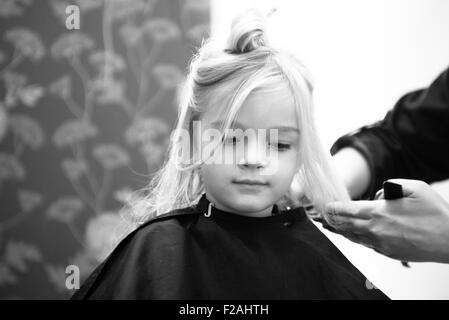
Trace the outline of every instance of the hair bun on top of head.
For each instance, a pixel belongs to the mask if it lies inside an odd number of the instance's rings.
[[[226,52],[234,54],[240,54],[250,52],[267,44],[266,31],[266,23],[267,19],[273,10],[265,14],[258,10],[254,9],[245,12],[235,17],[231,25],[231,31],[228,39]]]

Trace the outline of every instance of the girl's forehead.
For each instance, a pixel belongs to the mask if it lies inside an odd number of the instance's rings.
[[[287,127],[299,129],[298,123],[297,108],[295,101],[291,92],[288,88],[283,87],[275,89],[271,88],[267,90],[262,89],[253,91],[243,103],[238,112],[235,119],[235,126],[244,128],[276,128]],[[226,112],[213,112],[211,110],[205,114],[205,118],[210,125],[214,127],[219,127],[225,120],[227,115]]]

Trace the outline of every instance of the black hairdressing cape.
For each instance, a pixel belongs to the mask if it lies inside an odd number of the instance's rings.
[[[314,225],[308,218],[302,208],[279,212],[275,206],[272,217],[255,218],[229,213],[213,208],[210,218],[205,216],[209,203],[204,195],[196,206],[174,211],[150,220],[127,236],[101,265],[97,267],[71,299],[388,299],[381,291],[366,285],[366,279]]]

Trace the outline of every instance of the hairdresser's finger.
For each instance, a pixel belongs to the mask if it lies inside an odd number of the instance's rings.
[[[371,219],[371,214],[375,209],[378,205],[378,202],[374,201],[348,201],[346,202],[332,202],[327,204],[325,208],[325,214],[329,216],[335,216],[350,217],[356,219]]]
[[[338,233],[342,235],[353,242],[360,244],[369,248],[372,249],[376,250],[377,246],[377,242],[371,236],[364,234],[358,234],[351,232],[347,232],[345,233],[341,232]]]
[[[351,233],[361,235],[367,234],[370,232],[369,225],[370,220],[360,219],[355,219],[351,217],[336,216],[330,217],[327,221],[333,229],[340,233]]]
[[[406,197],[413,197],[417,196],[417,193],[424,188],[428,188],[428,184],[424,182],[419,180],[401,179],[390,179],[387,181],[392,182],[398,184],[402,186],[403,196]]]
[[[375,196],[374,199],[377,200],[384,199],[384,191],[385,190],[381,189],[377,191]]]

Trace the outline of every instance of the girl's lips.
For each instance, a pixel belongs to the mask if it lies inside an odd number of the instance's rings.
[[[258,195],[264,190],[269,187],[267,183],[251,181],[239,180],[234,182],[234,184],[239,193],[244,194],[249,194]]]
[[[266,182],[261,181],[257,180],[243,179],[241,180],[233,180],[233,183],[242,185],[257,186],[265,186],[269,184]]]

